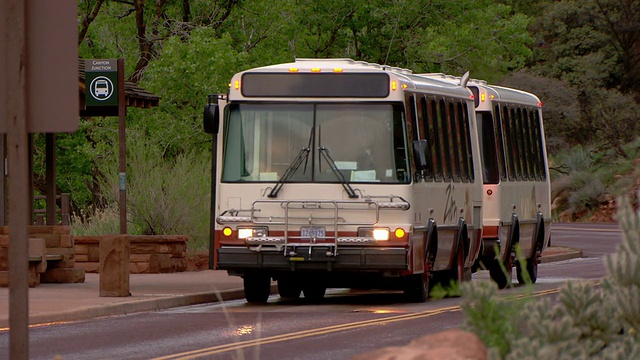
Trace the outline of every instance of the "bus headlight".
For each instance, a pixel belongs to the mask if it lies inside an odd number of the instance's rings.
[[[358,228],[358,236],[361,237],[373,238],[377,241],[388,241],[390,237],[390,232],[389,228]]]
[[[259,227],[257,228],[238,228],[238,239],[245,239],[251,237],[266,237],[268,234],[268,229],[265,227]]]

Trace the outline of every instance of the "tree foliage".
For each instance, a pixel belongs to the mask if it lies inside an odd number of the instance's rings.
[[[470,70],[472,77],[494,81],[512,73],[503,82],[538,94],[543,101],[549,149],[553,153],[577,144],[592,145],[613,149],[625,157],[624,143],[638,135],[635,101],[639,96],[638,2],[626,0],[562,0],[558,1],[488,0],[396,0],[392,1],[372,0],[279,0],[268,2],[260,0],[80,0],[78,8],[79,50],[81,58],[124,58],[127,77],[162,97],[159,107],[151,109],[129,109],[127,126],[144,134],[149,144],[159,148],[160,161],[169,161],[179,155],[208,149],[211,141],[201,130],[201,113],[208,94],[226,92],[231,74],[249,68],[306,57],[349,58],[411,69],[415,72],[442,72],[458,75]],[[95,202],[95,183],[104,176],[95,164],[99,154],[115,142],[116,123],[108,119],[82,119],[81,134],[62,135],[60,151],[74,149],[67,180],[59,179],[59,186],[75,193],[74,201],[79,208]],[[620,107],[631,110],[617,111]]]

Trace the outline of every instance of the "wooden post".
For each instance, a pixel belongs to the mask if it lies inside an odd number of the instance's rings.
[[[9,359],[28,359],[28,227],[28,218],[31,207],[29,203],[28,136],[27,120],[28,102],[27,70],[24,65],[28,62],[26,24],[27,13],[25,0],[5,0],[3,12],[5,28],[2,40],[5,44],[5,53],[6,67],[4,71],[6,91],[6,119],[8,126],[8,162],[10,182],[9,221],[9,322],[10,330]]]

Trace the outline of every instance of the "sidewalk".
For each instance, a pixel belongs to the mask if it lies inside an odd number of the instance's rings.
[[[166,309],[176,307],[244,298],[243,282],[240,277],[228,276],[226,271],[214,270],[204,270],[204,271],[161,274],[130,274],[130,297],[99,297],[99,274],[87,273],[84,283],[52,284],[41,284],[34,288],[29,288],[29,324],[38,324],[69,321]],[[582,256],[582,250],[563,247],[550,247],[543,252],[542,263],[565,260]],[[9,325],[9,288],[0,288],[0,329],[6,329]]]

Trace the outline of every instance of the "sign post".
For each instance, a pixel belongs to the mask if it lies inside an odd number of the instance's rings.
[[[92,59],[90,60],[85,60],[85,105],[88,107],[100,107],[107,110],[107,114],[112,112],[108,110],[116,110],[119,118],[119,193],[120,233],[127,234],[126,199],[126,103],[124,84],[124,59]]]

